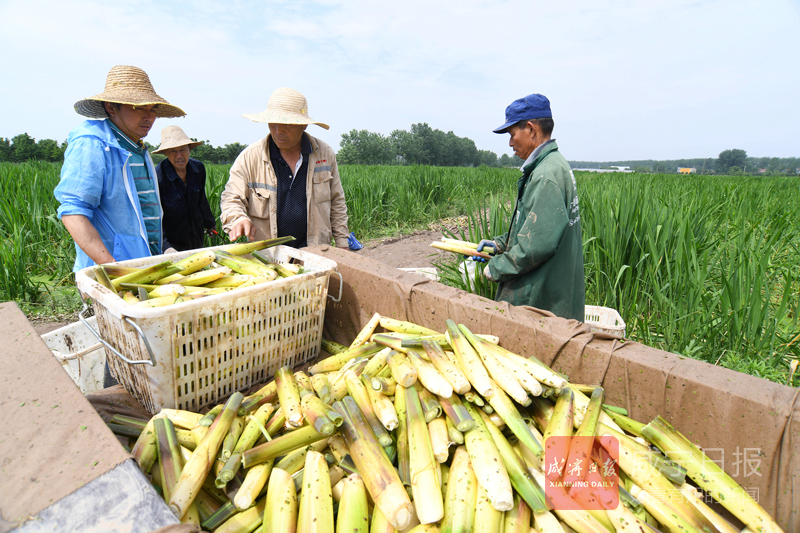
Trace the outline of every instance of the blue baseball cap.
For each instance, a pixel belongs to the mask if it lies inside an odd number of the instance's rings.
[[[544,118],[552,118],[549,100],[543,95],[535,93],[516,100],[507,107],[505,112],[506,122],[492,131],[499,134],[505,133],[511,126],[522,120]]]

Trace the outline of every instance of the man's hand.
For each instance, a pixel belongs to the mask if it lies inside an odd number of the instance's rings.
[[[493,254],[497,254],[498,247],[496,243],[492,240],[482,239],[478,244],[477,251],[479,252],[484,251],[485,248],[491,248],[491,250],[487,250],[486,253]]]
[[[247,218],[243,218],[235,224],[234,224],[228,235],[231,242],[235,241],[242,236],[246,236],[249,241],[254,240],[255,234],[255,229],[253,223]]]
[[[491,271],[490,273],[489,265],[486,265],[483,271],[484,277],[490,281],[497,282],[491,276]]]

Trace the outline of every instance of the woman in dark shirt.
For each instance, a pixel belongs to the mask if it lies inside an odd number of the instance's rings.
[[[203,142],[192,141],[179,126],[170,126],[163,129],[160,148],[152,153],[163,153],[167,158],[156,167],[160,195],[163,211],[164,249],[169,252],[169,248],[179,251],[203,248],[203,229],[214,229],[216,225],[205,193],[206,171],[204,165],[199,161],[189,158],[191,150]]]

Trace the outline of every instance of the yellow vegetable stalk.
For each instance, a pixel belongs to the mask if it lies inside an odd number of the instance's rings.
[[[312,375],[328,372],[334,372],[340,370],[350,361],[359,357],[370,356],[380,351],[383,346],[370,342],[329,357],[324,359],[308,368],[308,372]]]
[[[222,251],[235,256],[241,256],[245,255],[268,248],[288,243],[295,240],[295,237],[291,236],[285,236],[272,239],[242,243],[238,243],[227,245],[221,248]]]
[[[262,490],[272,470],[273,461],[267,461],[267,462],[253,467],[248,470],[244,480],[242,483],[233,500],[235,507],[240,510],[246,510],[252,506],[256,498]]]
[[[529,405],[531,401],[526,392],[517,380],[514,374],[505,367],[498,359],[490,349],[486,347],[488,343],[478,338],[463,324],[459,324],[459,328],[479,356],[490,376],[493,381],[498,385],[512,398],[518,403],[524,406]]]
[[[222,277],[205,285],[208,288],[233,288],[238,287],[244,283],[251,280],[254,276],[243,274],[231,274]]]
[[[331,435],[334,431],[336,427],[327,415],[332,409],[316,396],[312,394],[308,394],[302,398],[300,403],[303,415],[307,422],[311,425],[321,434],[327,436]],[[338,418],[341,422],[341,417]]]
[[[287,433],[242,453],[242,466],[246,468],[263,463],[271,459],[282,456],[291,451],[324,439],[327,437],[317,432],[313,426],[303,426],[303,427]]]
[[[484,346],[489,350],[493,351],[496,355],[510,359],[526,370],[537,380],[541,383],[560,390],[568,384],[567,380],[560,376],[551,369],[536,359],[528,359],[507,350],[499,346],[489,344]]]
[[[411,479],[409,457],[409,446],[408,433],[407,412],[405,388],[401,385],[397,385],[394,398],[394,403],[395,411],[398,417],[398,426],[396,429],[396,438],[398,473],[403,485],[410,488],[411,484]]]
[[[370,533],[398,533],[398,531],[392,524],[377,507],[373,509],[372,518],[369,529]]]
[[[475,426],[464,434],[465,444],[479,485],[485,490],[494,509],[500,512],[510,510],[513,506],[513,493],[510,479],[499,450],[485,424],[479,422],[477,411],[472,405],[465,405],[475,421]]]
[[[352,349],[367,343],[370,337],[378,326],[381,318],[380,314],[375,313],[355,338],[348,348]]]
[[[318,397],[326,404],[330,405],[333,401],[331,395],[330,384],[326,375],[324,374],[310,375],[312,386]]]
[[[554,512],[563,522],[571,528],[581,533],[609,533],[609,530],[588,511],[582,508],[578,503],[571,499],[564,488],[551,486],[547,489],[558,493],[557,502],[554,502],[555,508]],[[531,472],[536,482],[543,487],[547,481],[544,475],[540,472],[535,470]]]
[[[491,437],[498,451],[506,470],[512,486],[518,495],[522,497],[529,507],[537,511],[546,510],[545,495],[543,490],[532,477],[521,457],[517,455],[514,449],[502,433],[489,419],[487,415],[470,406],[468,408],[475,419],[476,426],[481,426]]]
[[[387,430],[392,431],[398,426],[399,422],[395,408],[391,400],[385,395],[373,389],[373,388],[362,373],[361,379],[368,396],[374,412],[381,423]]]
[[[408,359],[403,353],[394,350],[386,357],[391,370],[391,374],[397,383],[405,387],[411,387],[417,380],[418,375],[416,370],[411,364]]]
[[[163,284],[165,285],[160,285],[148,292],[148,298],[154,298],[168,296],[178,296],[183,295],[186,291],[186,287],[178,284]]]
[[[476,488],[477,489],[475,513],[474,515],[473,528],[474,533],[496,533],[501,531],[504,517],[503,512],[496,509],[488,494],[484,489],[479,482]]]
[[[373,390],[382,394],[386,396],[394,396],[395,392],[396,382],[391,376],[387,378],[377,376],[371,378],[370,383]]]
[[[485,398],[491,397],[494,393],[488,373],[481,360],[480,357],[456,324],[453,320],[447,318],[446,325],[450,343],[454,350],[460,366],[465,375],[477,392]]]
[[[296,428],[302,426],[304,419],[300,403],[300,395],[291,369],[287,366],[283,366],[275,372],[275,379],[280,406],[284,411],[288,425]]]
[[[216,533],[240,533],[244,531],[254,531],[262,523],[266,502],[266,497],[262,497],[255,505],[244,511],[235,514],[229,518],[220,526],[212,531]]]
[[[536,527],[539,533],[567,533],[566,531],[556,516],[551,511],[544,511],[539,513],[534,513],[533,520]],[[646,532],[649,530],[645,529],[643,530],[636,533]]]
[[[431,329],[412,323],[394,319],[388,317],[382,316],[380,320],[380,326],[387,330],[402,333],[406,333],[420,336],[425,335],[441,335],[441,333]]]
[[[345,418],[340,430],[346,441],[353,461],[367,488],[376,506],[397,529],[405,529],[412,523],[413,507],[398,474],[374,436],[354,400],[348,396],[341,402],[336,402],[333,407]]]
[[[331,485],[327,463],[321,453],[314,451],[309,451],[307,455],[303,475],[302,487],[300,498],[297,525],[297,531],[301,533],[305,532],[312,533],[334,533],[333,499],[331,493]]]
[[[427,424],[430,437],[431,446],[434,458],[439,463],[443,463],[447,461],[449,457],[449,449],[450,441],[445,417],[438,417]]]
[[[554,481],[560,477],[565,465],[570,446],[569,439],[563,438],[550,440],[550,437],[571,437],[573,433],[573,402],[574,394],[572,390],[566,387],[561,390],[552,415],[543,434],[545,447],[556,457],[564,458],[563,462],[553,469],[548,468],[547,475],[548,480]]]
[[[366,487],[361,477],[357,474],[352,474],[348,477],[343,479],[343,491],[339,503],[336,526],[336,533],[369,533],[369,509],[367,499]]]
[[[469,459],[469,454],[464,446],[459,446],[455,451],[452,460],[444,503],[444,517],[441,524],[442,533],[468,533],[472,531],[474,521],[478,484]]]
[[[186,286],[199,286],[216,280],[231,273],[231,270],[227,267],[218,267],[213,269],[199,271],[184,277],[176,281],[176,283]]]
[[[452,421],[449,417],[444,417],[446,422],[447,428],[448,436],[451,442],[457,445],[461,445],[464,444],[464,438],[463,433],[456,428]]]
[[[704,502],[701,493],[695,488],[687,483],[680,485],[680,490],[687,499],[707,518],[711,521],[720,533],[739,533],[739,529],[732,525]],[[610,511],[607,511],[610,517],[611,517]]]
[[[174,426],[170,420],[165,418],[154,419],[154,428],[156,435],[159,464],[159,471],[161,479],[161,486],[165,500],[168,501],[180,476],[182,470],[183,462]]]
[[[493,395],[487,399],[492,408],[505,424],[518,439],[535,454],[539,455],[543,452],[542,443],[538,441],[522,418],[514,403],[508,397],[503,389],[490,380],[490,383],[493,388]],[[487,409],[482,409],[485,413]]]
[[[448,399],[453,393],[453,387],[449,382],[437,369],[433,364],[422,359],[421,355],[413,349],[409,349],[407,353],[408,359],[416,370],[419,382],[427,389],[434,394]]]
[[[447,356],[439,344],[426,340],[422,340],[422,346],[428,358],[431,362],[450,384],[454,392],[458,394],[463,394],[470,390],[471,386],[469,381],[459,366],[453,363]]]
[[[514,508],[506,513],[505,517],[503,533],[529,533],[532,512],[524,500],[516,496]]]
[[[210,250],[203,250],[176,262],[174,266],[182,267],[181,275],[185,276],[196,272],[210,265],[215,259],[215,253]]]
[[[589,468],[596,429],[604,398],[604,389],[598,386],[592,393],[590,403],[580,426],[574,436],[579,438],[571,439],[566,465],[570,465],[563,478],[565,484],[571,485],[583,479]]]
[[[228,432],[223,441],[220,457],[223,462],[229,459],[241,435],[244,428],[244,424],[243,419],[237,416],[231,424]]]
[[[687,474],[699,487],[707,492],[750,529],[758,533],[774,533],[782,531],[769,514],[737,483],[715,463],[708,458],[703,452],[683,435],[676,430],[665,420],[659,416],[643,429],[644,436],[652,443],[659,447],[663,452],[686,470]]]
[[[380,444],[385,447],[391,445],[393,441],[391,436],[376,415],[371,402],[367,388],[361,380],[353,372],[349,370],[345,372],[345,381],[348,392],[358,406],[368,423],[372,429]]]
[[[370,378],[377,376],[387,365],[387,356],[391,353],[392,349],[388,347],[385,347],[371,357],[362,374]]]
[[[414,387],[405,388],[408,430],[411,483],[414,504],[418,518],[422,524],[428,524],[440,521],[443,516],[443,506],[441,490],[441,483],[439,479],[429,433],[417,391]]]
[[[240,405],[243,398],[242,393],[236,392],[230,397],[221,413],[212,425],[207,434],[197,447],[185,465],[169,501],[170,508],[178,517],[183,517],[202,486],[216,460],[217,454]]]

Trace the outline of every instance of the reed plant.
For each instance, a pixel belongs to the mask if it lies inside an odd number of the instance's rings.
[[[628,337],[648,345],[776,381],[786,382],[791,361],[800,357],[798,312],[800,305],[800,231],[796,220],[800,214],[799,177],[746,178],[722,176],[691,176],[577,173],[584,247],[587,304],[617,308],[626,323]],[[510,211],[498,198],[488,197],[484,207],[468,219],[468,227],[453,237],[474,242],[506,232]],[[449,257],[437,264],[443,282],[491,298],[494,286],[480,274],[482,264],[467,278],[461,257]]]
[[[578,172],[576,176],[579,191],[586,280],[586,303],[618,309],[627,325],[627,337],[649,345],[777,381],[787,380],[789,362],[800,357],[800,228],[800,177],[677,176]],[[421,228],[451,217],[464,217],[467,223],[450,237],[475,242],[505,233],[516,196],[517,169],[453,168],[418,166],[343,166],[339,168],[347,202],[350,228],[361,241]],[[18,301],[30,315],[48,306],[55,312],[75,310],[78,298],[72,286],[73,242],[56,215],[58,204],[52,193],[59,179],[60,163],[0,163],[0,299]],[[492,299],[497,286],[482,278],[482,262],[467,276],[462,258],[455,256],[438,262],[441,281]],[[207,165],[207,196],[214,216],[219,220],[220,199],[231,165]],[[224,235],[205,239],[207,245],[226,243]]]

